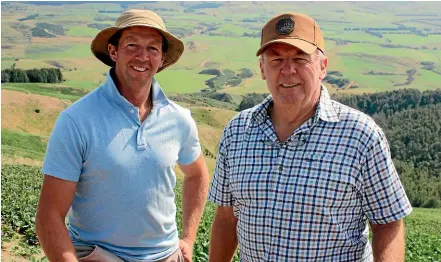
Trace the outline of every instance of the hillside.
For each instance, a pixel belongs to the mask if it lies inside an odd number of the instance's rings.
[[[441,2],[422,2],[335,2],[331,3],[297,2],[219,2],[215,4],[192,2],[156,2],[136,3],[100,2],[61,3],[55,2],[2,2],[2,70],[13,66],[24,69],[47,67],[60,68],[66,76],[62,86],[90,90],[103,81],[107,68],[91,55],[90,42],[100,29],[112,25],[119,13],[129,8],[147,8],[155,11],[163,17],[170,31],[181,38],[186,46],[186,50],[179,62],[170,69],[159,74],[158,78],[166,91],[176,93],[190,93],[205,89],[221,89],[239,99],[241,95],[254,92],[267,92],[260,78],[258,61],[254,54],[259,44],[260,29],[271,16],[286,10],[306,13],[317,19],[325,36],[326,54],[329,58],[329,71],[334,73],[327,78],[331,92],[354,93],[389,91],[404,88],[427,90],[438,88],[441,80],[441,15],[433,10],[441,10]],[[216,79],[211,75],[200,73],[208,68],[222,71],[222,76]],[[243,69],[252,73],[251,77],[237,77]],[[234,72],[235,77],[225,71]]]

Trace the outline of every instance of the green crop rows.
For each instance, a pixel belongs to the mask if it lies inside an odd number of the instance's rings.
[[[1,187],[2,209],[1,213],[2,221],[2,241],[8,241],[18,234],[21,236],[20,248],[16,254],[24,256],[33,261],[40,261],[31,256],[39,252],[38,245],[38,241],[35,235],[35,213],[42,181],[43,177],[38,168],[24,165],[3,165],[1,173]],[[406,261],[441,261],[441,209],[415,209],[413,213],[405,219],[406,225]],[[208,261],[208,256],[210,229],[213,219],[215,211],[215,206],[211,203],[207,203],[198,233],[198,237],[194,249],[194,261]],[[182,181],[178,181],[176,188],[177,215],[178,227],[181,230],[181,193]],[[239,261],[236,255],[235,261]]]

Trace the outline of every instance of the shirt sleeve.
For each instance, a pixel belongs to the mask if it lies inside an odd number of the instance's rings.
[[[54,126],[48,143],[43,165],[42,172],[44,174],[67,180],[74,182],[78,182],[81,173],[83,161],[83,151],[84,147],[79,130],[73,119],[66,113],[62,112],[59,116]]]
[[[362,208],[365,214],[372,224],[386,224],[400,219],[406,216],[412,212],[412,207],[407,197],[391,158],[389,146],[385,136],[380,128],[377,132],[376,140],[373,145],[367,150],[362,168],[363,181],[364,185],[363,200]]]
[[[178,159],[178,163],[183,165],[187,165],[192,163],[197,160],[202,150],[200,144],[198,136],[198,132],[196,124],[194,120],[190,114],[189,120],[190,126],[190,130],[186,139],[184,143],[179,152]]]
[[[218,205],[223,206],[233,206],[233,198],[230,187],[229,180],[229,169],[227,159],[228,154],[227,149],[228,142],[226,138],[227,137],[226,133],[229,126],[227,126],[222,136],[219,144],[219,148],[216,161],[216,165],[213,178],[211,184],[209,194],[209,200]]]

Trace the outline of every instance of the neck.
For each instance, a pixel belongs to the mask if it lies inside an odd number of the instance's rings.
[[[117,75],[114,67],[110,71],[111,76],[118,90],[123,97],[127,99],[130,103],[139,108],[142,108],[150,105],[152,100],[151,95],[151,90],[153,79],[150,79],[141,85],[137,83],[129,83]]]
[[[275,125],[284,125],[291,126],[296,125],[294,126],[298,127],[308,119],[314,115],[316,107],[316,104],[312,107],[304,107],[302,104],[286,105],[274,103],[270,111],[270,117]]]
[[[114,80],[115,84],[121,95],[129,101],[134,106],[139,108],[139,117],[141,121],[144,121],[152,109],[153,108],[152,87],[152,79],[150,79],[142,85],[137,85],[137,83],[128,83],[119,78],[116,74],[112,73],[113,71],[111,69],[111,75]]]
[[[273,124],[275,131],[279,141],[285,141],[305,122],[314,115],[315,111],[317,107],[317,102],[312,106],[306,106],[303,104],[295,104],[289,105],[279,104],[275,101],[269,111],[269,115]]]

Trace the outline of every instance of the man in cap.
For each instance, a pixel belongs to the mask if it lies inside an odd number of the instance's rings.
[[[402,220],[412,210],[391,159],[388,144],[382,131],[371,118],[364,114],[330,99],[328,92],[321,82],[325,76],[328,61],[324,54],[324,39],[317,23],[310,17],[296,13],[285,13],[272,18],[262,29],[261,46],[257,53],[260,58],[260,69],[271,95],[260,104],[239,114],[226,126],[220,142],[216,167],[208,198],[218,205],[212,228],[210,250],[210,261],[230,261],[239,243],[241,261],[371,261],[404,261],[404,226]],[[373,245],[368,244],[368,221],[373,234]]]
[[[192,248],[208,190],[208,173],[199,143],[196,125],[189,112],[167,99],[154,75],[177,61],[183,52],[184,46],[180,40],[168,32],[161,18],[155,13],[145,10],[127,10],[117,19],[115,26],[101,31],[92,42],[91,49],[96,57],[111,68],[106,77],[104,84],[63,111],[57,120],[49,141],[42,171],[45,175],[37,213],[36,224],[37,235],[48,258],[53,261],[175,261],[192,261]],[[176,213],[174,189],[176,182],[174,167],[177,161],[184,174],[183,191],[183,232],[179,241],[175,219]],[[69,209],[68,222],[65,227],[65,217]]]

